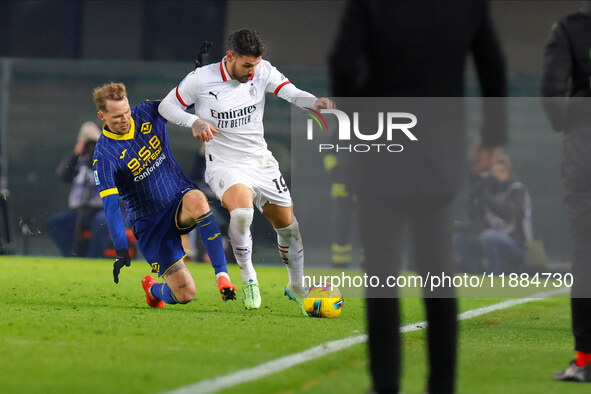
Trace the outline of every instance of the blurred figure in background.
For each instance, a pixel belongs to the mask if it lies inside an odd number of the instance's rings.
[[[554,130],[564,134],[562,173],[565,191],[565,199],[573,248],[572,259],[573,284],[571,296],[572,326],[575,342],[576,357],[563,372],[555,374],[554,380],[591,382],[591,242],[591,142],[591,113],[589,109],[591,90],[591,63],[590,59],[591,37],[591,1],[583,1],[579,12],[569,15],[554,24],[548,41],[545,48],[540,86],[543,107]]]
[[[506,95],[506,79],[504,61],[488,10],[488,3],[483,1],[349,1],[335,46],[330,58],[333,94],[337,97],[460,97],[464,95],[464,71],[468,54],[472,52],[483,96],[501,97]],[[358,219],[367,275],[395,274],[401,267],[401,244],[407,220],[417,267],[422,275],[433,265],[441,272],[453,273],[452,216],[452,203],[460,188],[465,152],[463,109],[461,100],[439,100],[444,107],[421,105],[421,100],[414,99],[417,110],[432,111],[427,117],[418,116],[417,128],[422,127],[423,134],[400,153],[350,154],[348,188],[358,196]],[[368,288],[367,295],[368,343],[373,390],[378,393],[398,393],[401,366],[400,315],[398,299],[393,288],[386,296],[382,289]],[[457,340],[457,308],[454,289],[425,297],[427,328],[429,375],[426,391],[430,393],[452,393],[455,388]],[[499,149],[506,139],[506,115],[503,105],[491,105],[491,101],[484,101],[482,138],[473,155],[475,172],[491,168]],[[391,142],[383,138],[372,142],[387,144]]]
[[[95,258],[102,257],[105,249],[109,248],[111,244],[105,215],[100,197],[96,187],[92,167],[92,159],[95,145],[101,133],[99,129],[95,123],[89,121],[82,124],[73,153],[69,154],[61,161],[56,170],[56,174],[61,180],[72,184],[68,202],[68,210],[56,214],[49,218],[48,229],[51,236],[63,256],[70,257],[74,256]]]
[[[481,259],[486,258],[488,265],[488,272],[500,273],[505,271],[514,272],[523,271],[525,260],[525,243],[527,239],[531,239],[531,203],[527,189],[514,175],[509,157],[501,154],[489,172],[478,174],[470,174],[469,207],[470,223],[460,227],[454,236],[454,247],[460,258],[460,267],[462,271],[472,273],[481,272],[485,270]]]
[[[323,159],[324,168],[329,175],[332,181],[330,194],[331,200],[331,227],[332,233],[331,254],[332,266],[336,268],[347,268],[351,265],[353,258],[352,230],[355,208],[355,196],[347,190],[346,183],[346,166],[340,162],[340,156],[332,153],[326,155]]]

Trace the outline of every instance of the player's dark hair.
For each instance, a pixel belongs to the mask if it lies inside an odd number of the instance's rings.
[[[239,56],[252,56],[256,57],[263,56],[266,50],[266,47],[259,33],[252,29],[243,28],[245,29],[238,30],[231,33],[228,39],[228,43],[229,49]]]

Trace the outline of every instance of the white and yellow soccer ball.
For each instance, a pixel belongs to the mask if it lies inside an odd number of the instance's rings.
[[[313,317],[334,318],[338,317],[341,313],[343,308],[343,297],[341,291],[336,287],[330,285],[321,284],[315,285],[309,289],[308,293],[304,299],[304,307],[309,316]]]

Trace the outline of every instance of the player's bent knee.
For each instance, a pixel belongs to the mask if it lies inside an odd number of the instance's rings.
[[[192,190],[187,193],[183,199],[183,208],[187,210],[191,216],[196,218],[206,213],[210,210],[209,204],[206,197],[201,191],[196,190]]]
[[[187,304],[193,300],[194,298],[194,296],[187,296],[183,297],[177,297],[179,305],[180,304]]]
[[[186,304],[193,300],[195,296],[196,292],[195,286],[193,285],[186,285],[186,287],[180,288],[175,292],[175,297],[180,304]]]
[[[238,232],[242,233],[246,233],[252,223],[254,214],[254,208],[236,208],[230,212],[231,222],[235,227]]]

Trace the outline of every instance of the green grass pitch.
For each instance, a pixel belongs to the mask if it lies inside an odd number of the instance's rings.
[[[112,262],[108,260],[8,257],[0,257],[0,393],[155,393],[167,391],[248,368],[337,339],[358,335],[365,331],[363,299],[346,299],[343,312],[337,319],[314,319],[301,316],[296,305],[282,295],[288,275],[283,267],[257,267],[262,290],[263,304],[260,311],[244,311],[241,300],[225,303],[220,299],[211,267],[203,264],[187,264],[197,283],[197,298],[188,305],[165,306],[164,310],[152,310],[146,305],[140,279],[149,272],[149,266],[138,260],[122,270],[118,286],[112,282]],[[524,304],[461,322],[457,385],[459,393],[588,393],[591,387],[585,384],[552,382],[552,374],[565,367],[573,356],[569,300],[562,297]],[[226,393],[314,393],[320,392],[363,393],[369,389],[366,349],[363,343],[263,378],[222,390]],[[420,393],[424,391],[426,373],[424,331],[403,333],[404,349],[403,392]],[[422,303],[416,299],[403,299],[403,325],[423,320]],[[460,299],[461,311],[499,302],[493,299]],[[233,264],[229,271],[235,283],[239,281],[238,268]]]

